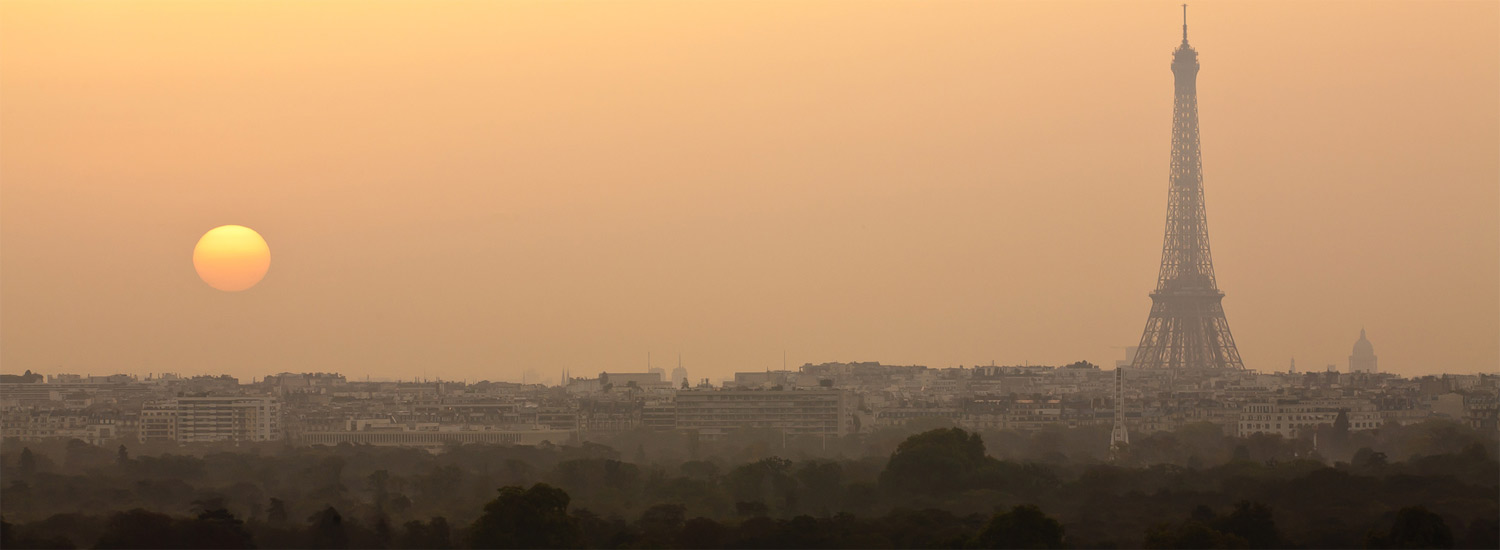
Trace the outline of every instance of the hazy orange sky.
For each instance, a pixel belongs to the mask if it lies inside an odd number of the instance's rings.
[[[1171,51],[1181,39],[1178,2],[468,2],[464,3],[6,2],[0,5],[0,371],[229,373],[247,379],[279,371],[337,371],[353,376],[477,379],[643,370],[648,350],[665,367],[680,353],[694,378],[808,362],[869,360],[935,366],[1091,361],[1108,367],[1139,339],[1156,279],[1165,211],[1172,100]],[[1343,368],[1361,326],[1368,330],[1383,370],[1404,374],[1497,371],[1500,351],[1500,2],[1194,2],[1189,38],[1200,53],[1199,91],[1209,226],[1225,310],[1247,367],[1260,370]],[[220,293],[197,279],[190,256],[199,235],[223,223],[252,226],[270,242],[271,269],[257,288]]]

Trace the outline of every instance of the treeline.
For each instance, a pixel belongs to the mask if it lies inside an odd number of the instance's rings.
[[[0,547],[199,548],[357,548],[536,547],[638,548],[933,547],[1227,548],[1500,547],[1500,463],[1495,462],[1495,437],[1450,422],[1433,423],[1383,429],[1346,460],[1328,461],[1315,449],[1276,437],[1228,438],[1205,425],[1144,437],[1115,459],[1069,456],[1068,433],[979,435],[955,429],[934,429],[898,440],[882,455],[875,436],[811,445],[804,441],[777,448],[765,441],[741,440],[739,449],[699,444],[697,459],[637,441],[631,460],[612,447],[593,444],[522,447],[464,445],[435,454],[415,449],[350,446],[304,448],[266,445],[188,454],[131,452],[129,446],[97,447],[78,442],[20,448],[7,444],[0,459],[0,509],[5,519]],[[1007,458],[1018,446],[1049,450],[1027,459]],[[1144,465],[1141,456],[1170,455],[1173,461]],[[1396,458],[1393,449],[1437,451]],[[872,452],[829,457],[862,445]]]

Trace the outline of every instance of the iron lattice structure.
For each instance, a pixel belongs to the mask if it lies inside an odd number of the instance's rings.
[[[1183,42],[1174,53],[1172,68],[1175,79],[1174,117],[1167,216],[1161,266],[1157,286],[1151,296],[1153,305],[1131,366],[1138,368],[1197,369],[1206,368],[1244,369],[1221,304],[1224,295],[1217,287],[1212,263],[1204,203],[1196,83],[1199,66],[1196,50],[1189,46],[1184,6]]]
[[[1111,449],[1113,450],[1129,444],[1128,432],[1125,423],[1125,403],[1123,393],[1123,376],[1124,368],[1118,366],[1115,371],[1114,405],[1115,415],[1111,436]]]

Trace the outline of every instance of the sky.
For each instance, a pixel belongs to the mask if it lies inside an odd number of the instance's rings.
[[[339,371],[350,377],[518,380],[641,369],[683,362],[694,379],[834,360],[930,365],[1098,363],[1109,369],[1141,336],[1159,266],[1166,201],[1172,105],[1171,52],[1181,40],[1181,8],[1174,2],[797,2],[0,2],[0,372],[233,374],[243,381],[275,372]],[[1193,2],[1189,36],[1201,59],[1198,87],[1209,233],[1226,314],[1247,367],[1262,370],[1343,368],[1360,328],[1367,330],[1383,370],[1408,375],[1497,371],[1500,357],[1500,3],[1476,2]],[[270,244],[271,268],[259,286],[233,294],[212,289],[196,277],[191,252],[202,233],[225,223],[251,226]]]

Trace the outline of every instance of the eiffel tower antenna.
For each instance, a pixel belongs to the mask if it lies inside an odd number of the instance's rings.
[[[1244,365],[1235,345],[1221,304],[1224,293],[1217,288],[1211,256],[1204,201],[1196,80],[1199,69],[1198,54],[1186,41],[1186,8],[1184,4],[1184,41],[1175,52],[1171,67],[1175,82],[1175,95],[1167,215],[1158,285],[1150,295],[1153,303],[1136,353],[1130,366],[1136,368],[1168,368],[1173,381],[1180,369],[1243,369]]]
[[[1183,12],[1183,42],[1187,43],[1188,39],[1187,30],[1187,3],[1182,4]]]

